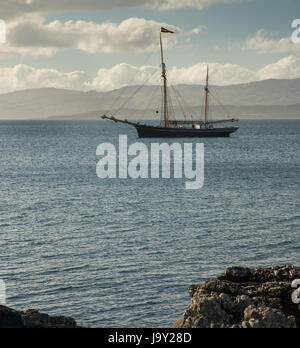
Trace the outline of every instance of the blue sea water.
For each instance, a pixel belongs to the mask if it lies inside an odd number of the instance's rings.
[[[100,180],[96,174],[96,165],[99,159],[96,155],[96,147],[103,142],[118,143],[119,134],[127,134],[131,143],[138,141],[135,130],[127,126],[99,121],[0,121],[0,149],[1,153],[0,172],[0,278],[6,282],[8,306],[18,309],[35,308],[50,314],[72,315],[81,325],[97,327],[170,327],[189,306],[188,285],[220,275],[224,268],[234,265],[265,266],[290,264],[299,265],[300,235],[300,120],[244,120],[239,131],[230,138],[192,140],[205,143],[205,185],[201,190],[191,191],[185,189],[184,180],[141,180]],[[143,140],[148,144],[152,140]]]

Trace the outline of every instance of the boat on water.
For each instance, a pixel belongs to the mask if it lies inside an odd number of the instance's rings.
[[[168,98],[167,72],[164,57],[162,39],[162,34],[167,33],[174,34],[174,32],[165,28],[161,28],[160,37],[161,60],[162,72],[162,80],[163,84],[162,89],[162,115],[163,115],[161,124],[157,125],[148,125],[126,120],[122,120],[112,116],[103,115],[102,119],[110,120],[115,122],[129,125],[135,127],[140,138],[141,137],[177,138],[179,137],[183,138],[198,137],[228,137],[239,129],[238,123],[238,119],[234,118],[219,120],[208,120],[209,96],[210,92],[209,87],[209,66],[207,69],[206,83],[205,87],[204,118],[196,120],[173,120],[169,117]],[[229,123],[236,124],[226,126],[224,125]]]

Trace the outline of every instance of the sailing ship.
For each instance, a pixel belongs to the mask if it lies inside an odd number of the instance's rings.
[[[239,120],[234,118],[230,119],[211,121],[213,120],[208,120],[209,96],[210,92],[209,87],[209,67],[207,67],[206,84],[204,89],[205,91],[204,119],[194,120],[173,120],[169,118],[168,101],[167,72],[164,60],[164,56],[162,38],[162,33],[167,33],[174,34],[174,32],[165,28],[161,28],[160,35],[160,43],[161,59],[163,90],[162,102],[163,110],[162,112],[163,116],[162,123],[156,126],[152,125],[142,124],[138,122],[134,122],[119,119],[113,116],[110,117],[103,114],[102,119],[110,120],[119,123],[127,124],[136,128],[139,137],[147,137],[176,138],[181,137],[185,138],[190,137],[228,137],[239,129],[238,125],[222,126],[218,126],[227,123],[237,123]]]

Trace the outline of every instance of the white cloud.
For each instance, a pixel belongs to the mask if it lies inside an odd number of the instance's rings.
[[[204,8],[218,3],[229,4],[236,2],[236,0],[155,0],[150,1],[146,0],[147,1],[143,1],[147,7],[151,7],[162,10],[175,9],[187,7],[191,7],[196,9],[201,10]]]
[[[187,7],[191,7],[199,10],[217,3],[230,4],[235,2],[238,0],[108,0],[84,0],[86,1],[78,0],[53,0],[49,1],[41,0],[9,0],[1,4],[1,16],[5,19],[22,16],[22,15],[30,13],[47,14],[53,13],[76,12],[83,12],[90,11],[88,12],[102,11],[121,8],[153,8],[157,10],[162,10],[177,9]]]
[[[91,88],[105,91],[114,89],[128,85],[151,84],[159,84],[161,80],[161,73],[160,68],[149,66],[136,67],[128,64],[123,63],[116,66],[111,69],[100,69],[97,76],[90,85]],[[257,75],[249,70],[236,65],[228,64],[223,65],[216,63],[211,63],[210,67],[211,83],[218,85],[226,85],[254,81]],[[190,67],[184,68],[173,67],[168,72],[168,79],[171,85],[182,84],[204,84],[207,67],[207,63],[203,62]]]
[[[203,32],[207,29],[207,27],[203,25],[201,25],[195,28],[190,31],[189,31],[184,34],[188,36],[193,35],[197,35]]]
[[[293,42],[291,37],[283,38],[276,40],[268,37],[264,30],[259,30],[254,37],[247,40],[245,44],[245,49],[252,50],[256,51],[260,53],[281,53],[296,54],[300,54],[300,45]]]
[[[91,53],[101,52],[106,53],[126,52],[135,53],[151,52],[158,49],[158,34],[161,26],[165,26],[179,33],[181,32],[180,28],[167,24],[141,18],[130,18],[125,20],[119,24],[108,22],[98,24],[93,22],[77,21],[72,21],[62,22],[58,20],[45,24],[43,18],[38,16],[28,16],[20,20],[9,23],[7,30],[8,32],[7,43],[1,47],[2,52],[14,54],[29,55],[44,55],[49,56],[55,54],[58,50],[73,49]],[[165,35],[165,43],[167,47],[176,41],[176,35]]]
[[[300,59],[293,56],[290,56],[269,65],[257,71],[253,71],[249,69],[233,64],[229,64],[209,63],[210,75],[210,83],[216,85],[225,85],[245,83],[268,79],[287,79],[300,78]],[[87,84],[90,88],[105,91],[114,89],[129,85],[152,84],[160,84],[160,68],[148,66],[137,67],[124,63],[116,66],[110,69],[100,69],[96,78],[93,79],[92,82]],[[168,80],[172,85],[181,84],[204,84],[207,70],[207,62],[202,62],[190,67],[172,67],[168,72]]]
[[[161,73],[159,67],[147,66],[137,67],[123,63],[108,69],[99,69],[98,73],[96,77],[92,77],[81,71],[76,71],[67,73],[51,69],[37,69],[24,65],[20,65],[10,68],[0,68],[0,92],[3,93],[12,91],[17,89],[40,88],[51,87],[67,89],[86,90],[95,89],[101,91],[107,91],[129,85],[154,84],[159,84]],[[218,85],[225,85],[243,83],[260,80],[271,79],[287,79],[300,78],[300,59],[294,56],[290,56],[280,60],[273,64],[268,65],[258,71],[254,71],[232,64],[226,64],[210,63],[211,84]],[[203,62],[190,67],[185,68],[173,67],[168,72],[169,79],[171,84],[203,84],[205,79],[207,63]]]
[[[226,85],[239,83],[248,82],[255,80],[254,73],[250,70],[239,66],[234,64],[227,64],[211,63],[209,64],[211,83],[218,85]],[[206,76],[207,67],[208,63],[204,62],[187,68],[180,68],[174,67],[169,71],[169,75],[171,80],[175,84],[203,84]]]
[[[157,67],[149,66],[145,66],[137,67],[124,63],[117,65],[110,69],[100,69],[95,79],[93,79],[92,83],[87,85],[91,88],[99,90],[104,91],[115,89],[129,85],[152,84],[157,84],[160,82],[161,70]]]
[[[38,69],[25,65],[16,65],[15,67],[9,68],[0,68],[0,92],[3,93],[19,90],[33,88],[46,88],[50,87],[68,89],[75,89],[80,90],[85,89],[85,85],[91,82],[91,78],[84,72],[78,71],[67,73],[52,69]]]
[[[260,70],[258,73],[259,79],[263,80],[266,79],[290,79],[299,78],[300,76],[300,59],[294,56],[291,56],[283,58],[276,63],[268,65]]]

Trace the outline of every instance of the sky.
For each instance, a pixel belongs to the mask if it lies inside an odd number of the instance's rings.
[[[294,40],[300,37],[300,22],[292,29],[292,23],[300,17],[300,0],[295,0],[84,0],[0,0],[0,19],[5,22],[6,32],[6,43],[0,43],[0,94],[24,89],[53,87],[66,89],[107,91],[129,85],[150,84],[160,83],[159,31],[161,26],[174,30],[175,34],[162,34],[170,84],[203,84],[205,79],[206,65],[210,66],[211,83],[217,85],[228,85],[275,78],[280,79],[300,78],[300,40]]]

